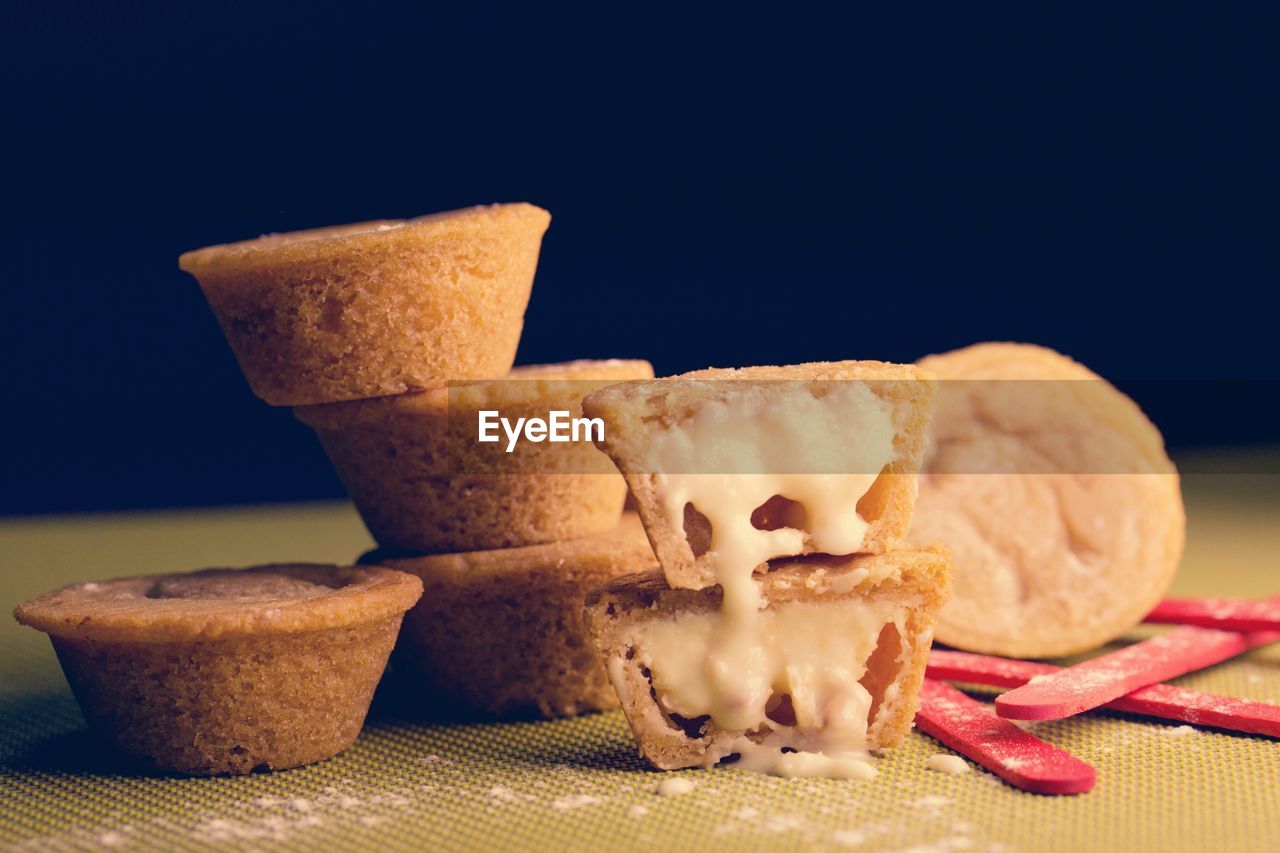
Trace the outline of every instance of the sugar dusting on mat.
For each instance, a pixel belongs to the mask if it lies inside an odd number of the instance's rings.
[[[560,811],[567,811],[603,802],[602,798],[597,796],[586,794],[578,794],[559,797],[551,801],[551,807]]]
[[[129,849],[155,840],[157,833],[179,846],[203,843],[255,848],[280,845],[299,846],[334,835],[373,834],[418,821],[420,815],[439,812],[443,797],[468,798],[475,807],[496,818],[532,809],[557,822],[595,815],[630,822],[638,839],[647,834],[662,811],[672,806],[654,798],[689,794],[705,800],[714,817],[706,831],[728,839],[775,838],[781,843],[801,843],[811,848],[844,849],[887,845],[894,850],[924,843],[922,850],[996,849],[964,822],[951,820],[954,801],[941,795],[923,795],[906,784],[898,796],[914,815],[910,823],[848,819],[833,826],[819,814],[851,816],[848,806],[860,798],[837,783],[760,779],[758,784],[792,793],[786,809],[707,798],[737,779],[737,774],[688,773],[638,777],[623,787],[598,787],[576,766],[556,763],[534,779],[498,775],[476,780],[457,760],[435,755],[413,758],[409,774],[381,777],[376,790],[368,790],[369,781],[344,777],[325,787],[270,785],[268,777],[251,777],[249,782],[261,781],[236,801],[207,808],[197,801],[183,803],[186,819],[155,818],[132,826],[107,824],[87,827],[19,849]],[[653,845],[660,845],[659,834],[652,837]]]
[[[16,850],[70,850],[154,846],[155,832],[188,836],[193,844],[230,843],[255,847],[265,843],[298,842],[300,832],[353,823],[368,828],[395,818],[410,809],[432,801],[438,792],[437,785],[394,778],[395,790],[369,793],[352,788],[349,779],[308,796],[276,797],[266,795],[247,798],[237,803],[226,803],[216,809],[201,810],[195,801],[180,804],[190,817],[181,823],[166,817],[155,817],[135,825],[85,827],[29,840],[12,848]]]
[[[515,804],[528,801],[532,798],[528,795],[521,795],[510,788],[504,786],[496,785],[488,789],[488,795],[494,800],[500,803],[509,804]]]

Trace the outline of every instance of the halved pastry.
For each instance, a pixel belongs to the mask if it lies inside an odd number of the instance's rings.
[[[941,547],[848,557],[812,556],[781,561],[758,578],[765,607],[743,621],[721,609],[721,590],[669,590],[658,572],[621,578],[587,598],[586,620],[642,754],[659,769],[675,769],[735,760],[740,767],[787,776],[868,777],[875,774],[865,750],[895,746],[911,728],[933,634],[934,617],[948,595],[950,556]]]
[[[605,421],[604,438],[597,442],[624,474],[660,563],[672,588],[696,589],[738,580],[762,569],[768,560],[811,553],[881,553],[897,546],[909,529],[916,494],[915,473],[920,465],[935,389],[931,374],[916,367],[869,361],[848,361],[790,366],[702,370],[666,379],[626,382],[593,392],[582,402],[585,414]]]

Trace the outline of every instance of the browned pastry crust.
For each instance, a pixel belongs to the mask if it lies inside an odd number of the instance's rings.
[[[912,726],[932,638],[934,617],[949,595],[950,559],[945,547],[898,551],[883,554],[843,557],[814,556],[774,562],[768,572],[757,576],[769,608],[793,602],[810,602],[835,607],[886,601],[902,604],[908,610],[902,631],[889,625],[881,634],[861,682],[873,697],[866,743],[874,749],[896,746]],[[768,725],[752,732],[725,731],[709,719],[687,720],[670,715],[659,703],[649,676],[626,639],[632,629],[651,620],[672,620],[684,614],[713,612],[721,606],[719,586],[696,591],[668,589],[660,572],[621,578],[587,598],[586,619],[596,649],[610,674],[641,753],[659,770],[703,765],[708,755],[719,755],[741,735],[762,741],[770,732]]]
[[[551,215],[530,204],[504,204],[446,212],[404,221],[379,221],[265,236],[254,240],[204,248],[181,255],[179,266],[196,277],[254,393],[272,405],[308,405],[442,387],[449,380],[500,376],[512,367],[542,241]]]
[[[413,576],[378,568],[295,565],[148,577],[74,585],[25,602],[15,612],[18,621],[49,633],[68,680],[91,727],[109,739],[126,755],[159,770],[201,775],[283,769],[326,759],[350,747],[358,734],[396,638],[403,613],[421,596],[421,583]]]
[[[506,438],[495,444],[477,442],[477,415],[480,410],[498,411],[505,418],[546,417],[551,410],[569,411],[571,418],[581,415],[581,398],[591,391],[620,380],[653,377],[652,366],[646,361],[618,359],[518,367],[501,380],[474,381],[428,392],[294,409],[297,417],[313,428],[371,532],[383,550],[410,553],[454,552],[513,547],[607,533],[618,523],[626,491],[625,483],[604,455],[588,441],[561,443],[522,441],[513,453],[505,453]]]
[[[397,559],[366,555],[361,562],[374,561],[421,577],[427,593],[407,616],[397,652],[397,675],[405,678],[407,690],[427,705],[479,716],[525,716],[560,717],[617,706],[617,698],[591,648],[582,620],[583,601],[590,591],[621,576],[652,568],[656,563],[637,517],[628,513],[614,531],[601,536],[509,549]]]

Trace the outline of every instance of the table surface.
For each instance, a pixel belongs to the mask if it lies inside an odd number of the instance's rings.
[[[638,849],[780,848],[886,850],[1189,850],[1280,851],[1280,742],[1264,738],[1195,730],[1131,716],[1098,713],[1032,726],[1036,734],[1096,765],[1100,782],[1091,794],[1047,798],[1016,791],[981,769],[956,777],[924,769],[927,757],[946,750],[918,731],[879,760],[880,775],[873,781],[784,780],[730,770],[687,771],[695,790],[680,797],[657,796],[659,775],[638,759],[619,711],[560,721],[489,724],[429,724],[377,700],[362,738],[345,755],[305,769],[235,778],[195,779],[122,775],[96,750],[44,636],[3,619],[0,633],[0,845],[14,849],[225,848]],[[65,583],[133,574],[280,561],[349,561],[372,544],[353,510],[346,503],[135,514],[0,520],[0,605],[5,606]],[[1263,596],[1280,592],[1280,478],[1262,475],[1196,475],[1184,481],[1189,513],[1188,546],[1174,594]],[[1178,680],[1176,684],[1280,704],[1280,645]],[[1139,628],[1129,639],[1158,631]]]

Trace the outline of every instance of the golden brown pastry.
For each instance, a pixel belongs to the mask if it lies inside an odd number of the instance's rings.
[[[442,387],[450,380],[500,376],[512,367],[543,237],[551,218],[546,211],[528,204],[505,204],[451,211],[403,221],[379,221],[265,236],[254,240],[199,249],[180,256],[179,266],[196,277],[254,393],[272,405],[308,405]]]
[[[198,775],[285,769],[329,758],[350,746],[358,734],[396,638],[403,614],[422,594],[416,577],[387,569],[305,565],[279,565],[240,570],[215,569],[183,575],[163,575],[72,585],[21,604],[14,613],[18,621],[49,634],[68,680],[90,726],[115,743],[123,753],[156,769]]]
[[[608,460],[581,432],[577,442],[521,441],[507,454],[508,436],[498,429],[499,442],[478,442],[478,412],[494,411],[513,422],[520,417],[547,418],[552,409],[580,417],[582,397],[599,387],[627,379],[653,377],[652,366],[641,360],[582,361],[514,368],[504,379],[461,383],[436,391],[294,409],[297,417],[313,428],[375,539],[385,551],[412,553],[453,552],[512,547],[606,533],[618,523],[627,487]]]
[[[396,671],[412,701],[466,715],[562,717],[617,706],[617,698],[591,648],[582,620],[583,602],[589,592],[625,574],[651,569],[656,563],[637,517],[628,513],[613,531],[603,535],[517,548],[408,558],[383,558],[376,551],[361,558],[413,574],[422,579],[426,592],[417,606],[408,613],[398,649]]]

